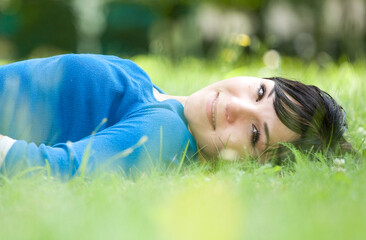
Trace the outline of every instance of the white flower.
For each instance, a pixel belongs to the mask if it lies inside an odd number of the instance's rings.
[[[211,179],[207,177],[205,177],[204,180],[207,181],[211,181]]]
[[[333,161],[334,165],[331,169],[332,171],[336,173],[341,172],[343,173],[347,170],[344,167],[345,163],[345,159],[343,159],[335,158]]]
[[[344,159],[340,159],[336,158],[337,159],[333,159],[335,160],[333,161],[335,165],[339,167],[345,164],[345,160]]]
[[[363,127],[359,127],[357,130],[357,132],[358,132],[362,135],[366,136],[366,131]]]

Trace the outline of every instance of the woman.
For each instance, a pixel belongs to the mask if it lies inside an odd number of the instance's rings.
[[[52,173],[64,177],[110,169],[131,173],[148,169],[152,166],[167,166],[195,160],[198,152],[209,158],[215,157],[224,150],[230,149],[238,156],[248,155],[264,161],[273,157],[279,161],[285,156],[286,148],[282,147],[281,142],[290,142],[302,150],[335,150],[339,144],[345,143],[343,136],[346,126],[343,110],[329,95],[315,87],[280,78],[265,79],[250,77],[237,77],[215,83],[187,97],[166,95],[157,86],[153,85],[145,72],[131,61],[112,56],[85,54],[69,54],[42,59],[34,59],[6,65],[0,67],[0,136],[1,170],[9,174],[34,167],[48,166]]]

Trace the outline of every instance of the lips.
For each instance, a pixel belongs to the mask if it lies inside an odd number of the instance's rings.
[[[218,92],[210,98],[207,104],[206,109],[208,119],[211,124],[213,128],[213,130],[216,130],[216,121],[217,105],[219,96],[219,92]]]

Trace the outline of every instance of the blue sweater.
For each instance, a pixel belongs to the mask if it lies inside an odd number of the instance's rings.
[[[17,140],[9,151],[0,169],[8,174],[35,167],[49,164],[52,174],[68,177],[83,171],[90,173],[99,170],[105,171],[111,169],[127,173],[149,169],[154,166],[177,164],[185,157],[185,161],[192,158],[197,151],[195,141],[188,129],[183,112],[183,106],[176,100],[157,101],[153,94],[153,85],[147,74],[133,62],[112,56],[85,54],[69,54],[49,58],[28,60],[0,66],[0,134],[8,136]]]

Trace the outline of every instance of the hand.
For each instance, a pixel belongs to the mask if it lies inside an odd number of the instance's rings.
[[[15,140],[6,136],[4,136],[0,134],[0,167],[12,145],[15,143]]]

